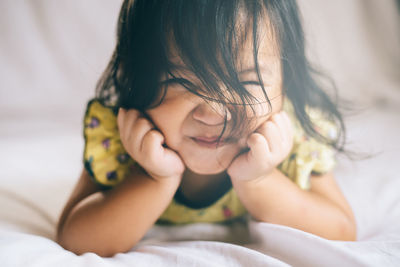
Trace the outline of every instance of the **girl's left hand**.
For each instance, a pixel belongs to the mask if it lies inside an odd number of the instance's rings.
[[[233,161],[227,170],[228,174],[232,180],[251,181],[261,179],[265,177],[279,164],[284,160],[291,150],[293,143],[293,131],[291,122],[286,112],[281,111],[262,124],[260,126],[257,130],[248,137],[247,142],[249,151],[239,155]]]

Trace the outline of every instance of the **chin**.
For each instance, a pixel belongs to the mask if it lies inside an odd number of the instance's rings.
[[[239,152],[239,148],[232,146],[226,146],[223,150],[217,151],[215,150],[211,152],[209,151],[204,152],[198,151],[194,152],[193,150],[181,150],[179,154],[185,165],[185,166],[193,172],[202,175],[212,175],[220,173],[226,171],[230,165],[232,161]]]

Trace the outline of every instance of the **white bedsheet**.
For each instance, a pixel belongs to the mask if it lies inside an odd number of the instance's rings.
[[[358,228],[358,242],[329,241],[298,230],[282,226],[251,221],[247,224],[241,220],[231,226],[203,224],[197,224],[185,226],[155,226],[142,242],[129,253],[116,255],[113,259],[104,259],[90,253],[79,257],[65,250],[53,241],[56,220],[60,210],[75,181],[63,176],[67,173],[78,175],[80,163],[75,157],[79,157],[82,141],[79,135],[73,130],[69,135],[67,127],[54,131],[41,131],[34,137],[30,131],[20,135],[2,135],[0,143],[3,175],[0,187],[0,258],[1,266],[133,266],[146,266],[150,264],[157,266],[285,266],[286,264],[298,266],[395,266],[400,263],[400,180],[396,166],[400,149],[399,143],[391,142],[400,135],[400,127],[398,123],[400,108],[390,110],[372,110],[350,125],[351,135],[357,138],[358,144],[378,153],[380,148],[382,153],[368,160],[353,162],[341,159],[336,175],[339,183],[355,212]],[[13,125],[6,125],[9,130],[13,129]],[[51,129],[51,120],[47,126]]]
[[[239,221],[232,225],[195,224],[184,226],[155,226],[132,251],[109,258],[102,258],[90,252],[79,256],[65,250],[53,241],[56,221],[80,173],[83,144],[81,123],[85,102],[93,93],[93,86],[111,51],[112,43],[108,38],[112,33],[119,5],[110,1],[18,1],[1,1],[0,10],[6,10],[0,19],[0,168],[0,266],[90,266],[314,266],[400,266],[400,176],[398,168],[400,149],[400,90],[398,77],[389,66],[399,66],[398,55],[394,54],[387,63],[382,63],[382,54],[365,53],[376,51],[368,45],[360,55],[377,64],[363,66],[363,74],[348,75],[354,71],[354,65],[335,68],[335,61],[327,66],[339,80],[339,89],[365,108],[356,115],[347,117],[350,144],[348,148],[370,154],[371,158],[361,161],[352,161],[340,157],[336,174],[337,180],[355,213],[358,229],[358,240],[354,242],[331,241],[288,227],[252,221]],[[312,1],[303,8],[309,14],[315,9],[314,19],[326,12],[318,1]],[[348,10],[343,16],[348,18],[347,22],[355,27]],[[352,0],[349,10],[357,10],[357,0]],[[362,27],[352,37],[364,36],[365,31]],[[341,51],[335,58],[345,59],[346,52]],[[373,78],[373,87],[361,87]],[[324,49],[320,45],[317,54],[323,55]],[[333,11],[338,11],[339,5],[331,4]]]

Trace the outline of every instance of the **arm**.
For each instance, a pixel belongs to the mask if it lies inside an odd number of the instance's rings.
[[[157,180],[149,178],[144,172],[138,168],[119,185],[113,189],[105,192],[98,192],[90,195],[78,202],[69,211],[65,211],[60,221],[57,239],[60,244],[65,248],[79,254],[86,252],[94,252],[101,256],[111,256],[119,252],[125,252],[132,248],[144,235],[165,209],[170,202],[179,185],[180,179],[169,179]],[[81,179],[85,179],[90,182],[87,172],[83,172]]]
[[[94,252],[102,256],[110,256],[118,252],[124,252],[132,248],[144,235],[166,208],[170,202],[180,183],[184,167],[183,163],[176,153],[164,145],[164,137],[161,132],[157,131],[152,123],[143,117],[135,110],[128,111],[121,109],[117,119],[121,141],[125,149],[140,166],[135,165],[131,173],[123,181],[111,190],[103,192],[97,192],[89,178],[88,173],[84,171],[72,198],[67,205],[61,217],[58,229],[58,242],[67,249],[79,254],[86,252]]]
[[[261,125],[257,131],[249,136],[247,143],[250,151],[238,156],[232,163],[228,170],[233,185],[240,199],[252,216],[261,221],[285,225],[315,234],[328,239],[349,240],[356,240],[356,230],[354,217],[350,208],[335,182],[332,173],[317,177],[311,177],[311,191],[305,191],[301,189],[275,167],[287,156],[291,149],[293,140],[293,134],[290,119],[283,111],[272,116],[270,120]]]
[[[64,225],[65,221],[71,210],[74,206],[84,198],[90,195],[99,191],[101,191],[96,184],[90,180],[89,175],[85,169],[81,174],[79,179],[73,190],[73,191],[64,208],[59,218],[57,226],[57,239],[59,239],[61,229],[65,226]]]
[[[262,179],[258,179],[249,181],[235,180],[233,185],[239,197],[252,216],[258,220],[271,223],[284,225],[312,233],[331,240],[348,240],[354,241],[356,238],[356,230],[354,217],[351,209],[336,184],[332,174],[328,174],[321,176],[311,178],[311,191],[306,191],[301,189],[277,169],[274,169],[270,174]]]

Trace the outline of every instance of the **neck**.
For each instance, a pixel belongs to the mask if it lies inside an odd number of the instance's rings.
[[[205,205],[210,204],[216,200],[231,187],[231,185],[229,177],[225,171],[217,174],[209,175],[203,175],[195,173],[188,169],[186,169],[183,175],[182,181],[179,189],[184,197],[186,199],[190,202],[195,203],[200,205],[204,204]]]

